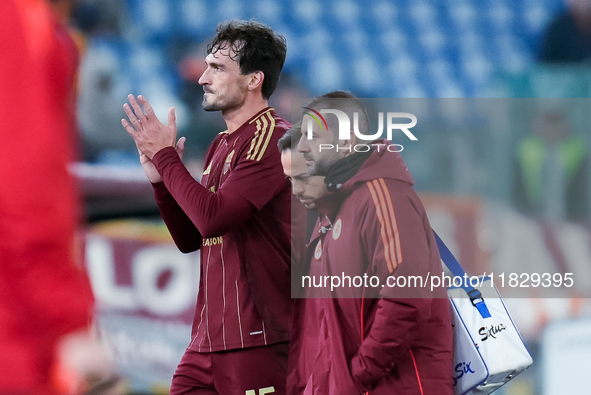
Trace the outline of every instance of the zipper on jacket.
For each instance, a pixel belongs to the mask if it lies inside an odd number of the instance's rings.
[[[319,230],[319,233],[323,234],[323,235],[327,233],[328,231],[332,229],[332,224],[329,218],[325,215],[325,218],[328,222],[328,226],[321,226]]]

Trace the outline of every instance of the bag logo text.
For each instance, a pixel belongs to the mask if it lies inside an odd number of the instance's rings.
[[[490,338],[496,339],[498,334],[504,330],[508,329],[507,328],[503,323],[498,324],[500,325],[492,325],[489,327],[481,327],[478,332],[481,337],[481,341],[485,341]]]

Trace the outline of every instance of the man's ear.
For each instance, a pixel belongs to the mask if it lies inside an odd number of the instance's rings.
[[[251,72],[248,85],[248,89],[252,91],[256,90],[257,89],[262,89],[262,85],[264,80],[264,73],[261,71],[256,71],[252,73]]]
[[[350,133],[350,138],[348,139],[342,140],[338,140],[338,143],[340,147],[347,147],[351,146],[351,151],[342,151],[346,154],[344,156],[346,157],[355,153],[355,151],[353,147],[358,143],[358,139],[353,130],[351,130]]]

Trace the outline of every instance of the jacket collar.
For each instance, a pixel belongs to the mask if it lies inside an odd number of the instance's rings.
[[[355,154],[337,161],[330,167],[325,180],[330,192],[326,195],[316,200],[315,203],[319,212],[320,219],[327,217],[331,221],[335,218],[344,200],[356,189],[367,182],[380,178],[399,180],[412,186],[414,181],[403,160],[397,150],[396,146],[387,140],[382,139],[371,141],[372,151],[364,155]]]

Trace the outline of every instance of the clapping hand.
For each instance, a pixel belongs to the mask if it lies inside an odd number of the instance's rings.
[[[127,96],[131,105],[125,103],[123,107],[128,117],[131,124],[125,119],[122,119],[122,125],[135,141],[140,157],[140,162],[149,180],[153,183],[161,182],[162,178],[153,164],[151,160],[156,153],[162,149],[171,146],[175,146],[177,133],[175,107],[171,108],[168,114],[168,125],[165,125],[158,120],[151,106],[143,96],[138,96],[137,101],[134,95],[131,94]],[[185,138],[181,136],[175,148],[181,159],[184,151],[184,146]],[[140,107],[140,102],[143,107],[145,111]]]

